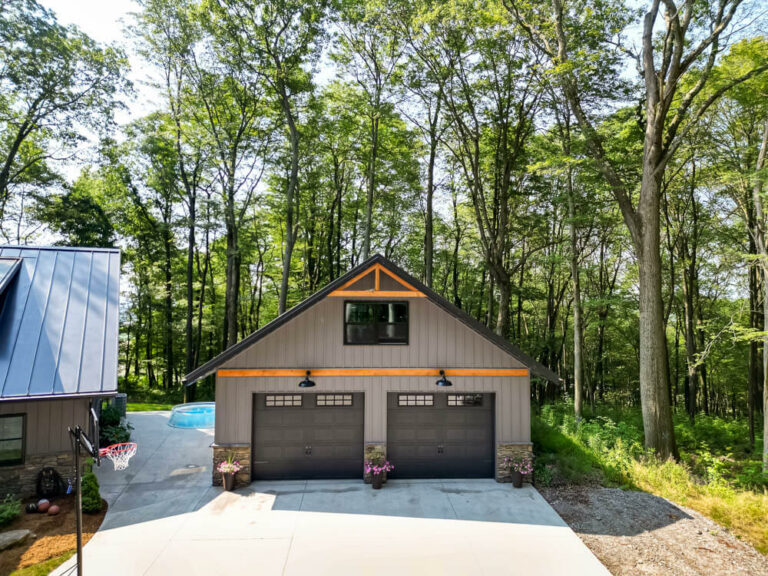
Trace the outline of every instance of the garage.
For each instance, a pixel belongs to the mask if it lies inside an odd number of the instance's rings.
[[[406,393],[394,392],[387,395],[387,457],[395,466],[395,470],[389,475],[393,478],[476,478],[493,477],[495,472],[494,425],[495,395],[490,393]]]
[[[364,393],[325,393],[321,394],[293,393],[258,393],[253,395],[253,426],[251,479],[327,479],[360,478],[363,465],[363,451]]]

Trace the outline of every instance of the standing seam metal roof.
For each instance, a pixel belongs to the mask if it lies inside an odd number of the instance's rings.
[[[120,253],[117,249],[56,247],[0,246],[0,258],[21,258],[19,269],[5,291],[5,300],[0,306],[0,400],[101,395],[115,394],[117,387],[119,310]]]

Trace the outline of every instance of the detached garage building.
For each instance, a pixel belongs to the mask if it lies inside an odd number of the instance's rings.
[[[188,385],[216,373],[216,415],[214,465],[233,453],[244,465],[239,481],[264,479],[357,478],[362,476],[365,458],[386,457],[395,465],[391,478],[458,478],[499,477],[499,464],[505,455],[530,452],[530,375],[556,381],[559,377],[378,254],[186,376]],[[222,482],[214,471],[214,485]]]

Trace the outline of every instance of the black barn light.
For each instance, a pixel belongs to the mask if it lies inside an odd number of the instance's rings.
[[[304,380],[299,383],[299,387],[304,388],[308,388],[313,387],[315,386],[315,382],[311,380],[310,381],[309,375],[310,377],[310,370],[306,370],[306,376]]]
[[[440,387],[447,387],[452,386],[452,382],[446,379],[445,375],[445,371],[441,369],[440,374],[441,378],[436,382],[436,385]]]

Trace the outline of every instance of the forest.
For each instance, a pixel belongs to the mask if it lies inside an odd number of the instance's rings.
[[[4,244],[50,243],[122,248],[120,387],[139,402],[180,401],[185,375],[375,253],[381,253],[560,375],[562,386],[535,381],[531,401],[551,425],[571,426],[609,409],[617,420],[637,418],[638,444],[665,460],[690,450],[689,434],[700,421],[739,426],[746,459],[768,466],[768,436],[763,450],[764,418],[768,418],[768,225],[764,203],[768,173],[768,30],[764,3],[737,0],[628,2],[624,0],[140,0],[121,38],[110,44],[97,42],[34,0],[0,1],[0,235]],[[134,99],[143,98],[144,115],[119,122]],[[130,79],[130,55],[144,63],[141,83]],[[213,395],[210,381],[197,387],[198,399]]]

